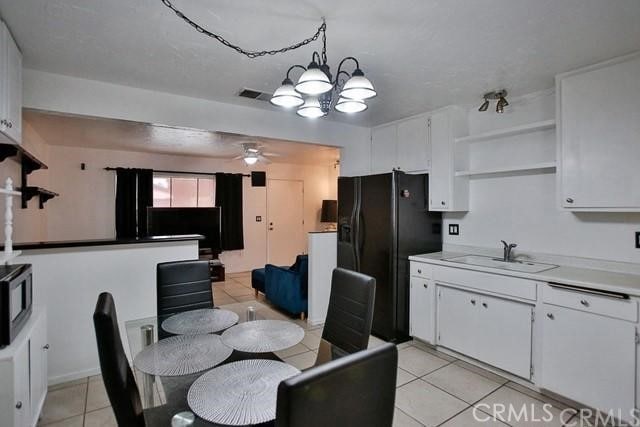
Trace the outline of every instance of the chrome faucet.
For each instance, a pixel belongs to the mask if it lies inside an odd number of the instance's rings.
[[[512,243],[507,243],[506,241],[502,240],[501,241],[504,247],[503,261],[506,262],[513,262],[512,255],[512,249],[516,248],[518,244]]]

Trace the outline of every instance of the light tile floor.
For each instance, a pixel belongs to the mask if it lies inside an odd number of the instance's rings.
[[[556,401],[512,382],[502,377],[437,351],[422,343],[413,341],[399,345],[399,363],[397,381],[396,410],[392,427],[412,427],[429,426],[460,427],[480,425],[495,426],[563,426],[562,414],[569,422],[571,416],[561,412],[568,408]],[[108,427],[117,426],[100,376],[96,376],[50,387],[39,425],[51,427],[63,426],[74,427]],[[311,367],[315,361],[322,328],[308,328],[305,322],[290,317],[267,306],[261,294],[257,300],[266,306],[259,308],[261,315],[267,318],[281,319],[288,318],[306,328],[305,338],[300,344],[277,353],[285,361],[301,369]],[[213,284],[214,300],[216,306],[256,300],[250,284],[250,273],[227,274],[227,281]],[[508,417],[508,413],[491,415],[491,408],[512,404],[518,409],[525,407],[539,419],[549,413],[553,414],[553,421],[527,422],[523,419],[517,420],[514,416]],[[372,336],[368,345],[373,348],[384,342]],[[571,427],[585,427],[591,424],[576,422],[573,418]]]

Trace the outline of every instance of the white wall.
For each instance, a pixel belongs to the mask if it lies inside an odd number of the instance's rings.
[[[356,126],[332,121],[326,119],[310,120],[303,119],[292,113],[273,110],[235,105],[112,84],[26,69],[23,74],[24,82],[24,107],[68,113],[120,119],[242,134],[337,146],[343,147],[369,143],[369,128]]]
[[[500,239],[518,243],[518,249],[525,251],[640,263],[640,250],[634,247],[634,233],[640,230],[640,213],[575,213],[559,211],[556,202],[556,174],[537,174],[532,175],[505,176],[471,179],[470,184],[470,205],[468,213],[448,213],[444,215],[445,231],[449,223],[460,223],[460,236],[450,236],[445,232],[444,243],[500,248]],[[470,134],[548,119],[555,118],[555,94],[548,91],[508,100],[511,104],[502,115],[489,111],[484,113],[477,112],[477,105],[469,108]],[[534,162],[538,160],[527,160],[536,154],[527,151],[531,148],[531,138],[549,138],[549,133],[537,133],[522,140],[527,146],[521,151],[523,159],[515,159],[517,148],[509,155],[504,148],[494,152],[495,157],[512,157],[506,161],[512,164]],[[548,150],[548,144],[541,140],[541,150]],[[511,144],[517,145],[520,141],[512,140]]]
[[[61,195],[46,204],[47,221],[46,240],[61,240],[113,238],[115,234],[115,173],[103,170],[105,166],[149,168],[159,170],[179,170],[201,172],[246,172],[251,171],[241,162],[232,162],[222,159],[157,154],[60,146],[49,146],[49,186]],[[244,178],[244,227],[245,249],[241,251],[227,251],[221,257],[228,272],[245,271],[265,265],[267,238],[266,187],[251,187],[250,179]],[[266,170],[268,178],[304,180],[305,192],[304,198],[305,232],[321,229],[319,213],[323,199],[335,198],[336,189],[335,170],[332,166],[317,166],[273,163],[257,170]],[[15,242],[28,241],[23,233],[15,233]],[[86,163],[86,170],[80,170],[80,163]],[[262,216],[262,222],[255,222],[255,216]]]
[[[197,258],[197,243],[193,241],[181,242],[88,247],[26,251],[16,260],[21,263],[31,263],[33,267],[33,288],[35,310],[46,307],[48,320],[48,340],[50,347],[48,354],[49,383],[53,384],[97,374],[99,370],[96,342],[92,318],[98,296],[101,292],[108,291],[114,296],[121,328],[121,336],[127,348],[125,331],[123,325],[127,321],[156,315],[156,264],[163,262]]]

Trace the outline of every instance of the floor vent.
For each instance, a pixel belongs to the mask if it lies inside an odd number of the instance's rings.
[[[269,101],[271,97],[271,94],[254,90],[252,89],[244,88],[243,87],[238,94],[238,96],[256,100],[263,101]]]

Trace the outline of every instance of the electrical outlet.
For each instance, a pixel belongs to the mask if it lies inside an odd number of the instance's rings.
[[[640,231],[636,231],[638,232],[635,232],[635,247],[639,249],[640,249]]]
[[[256,216],[256,222],[262,222],[262,217],[260,216]]]
[[[449,235],[459,235],[459,225],[457,224],[449,224]]]

